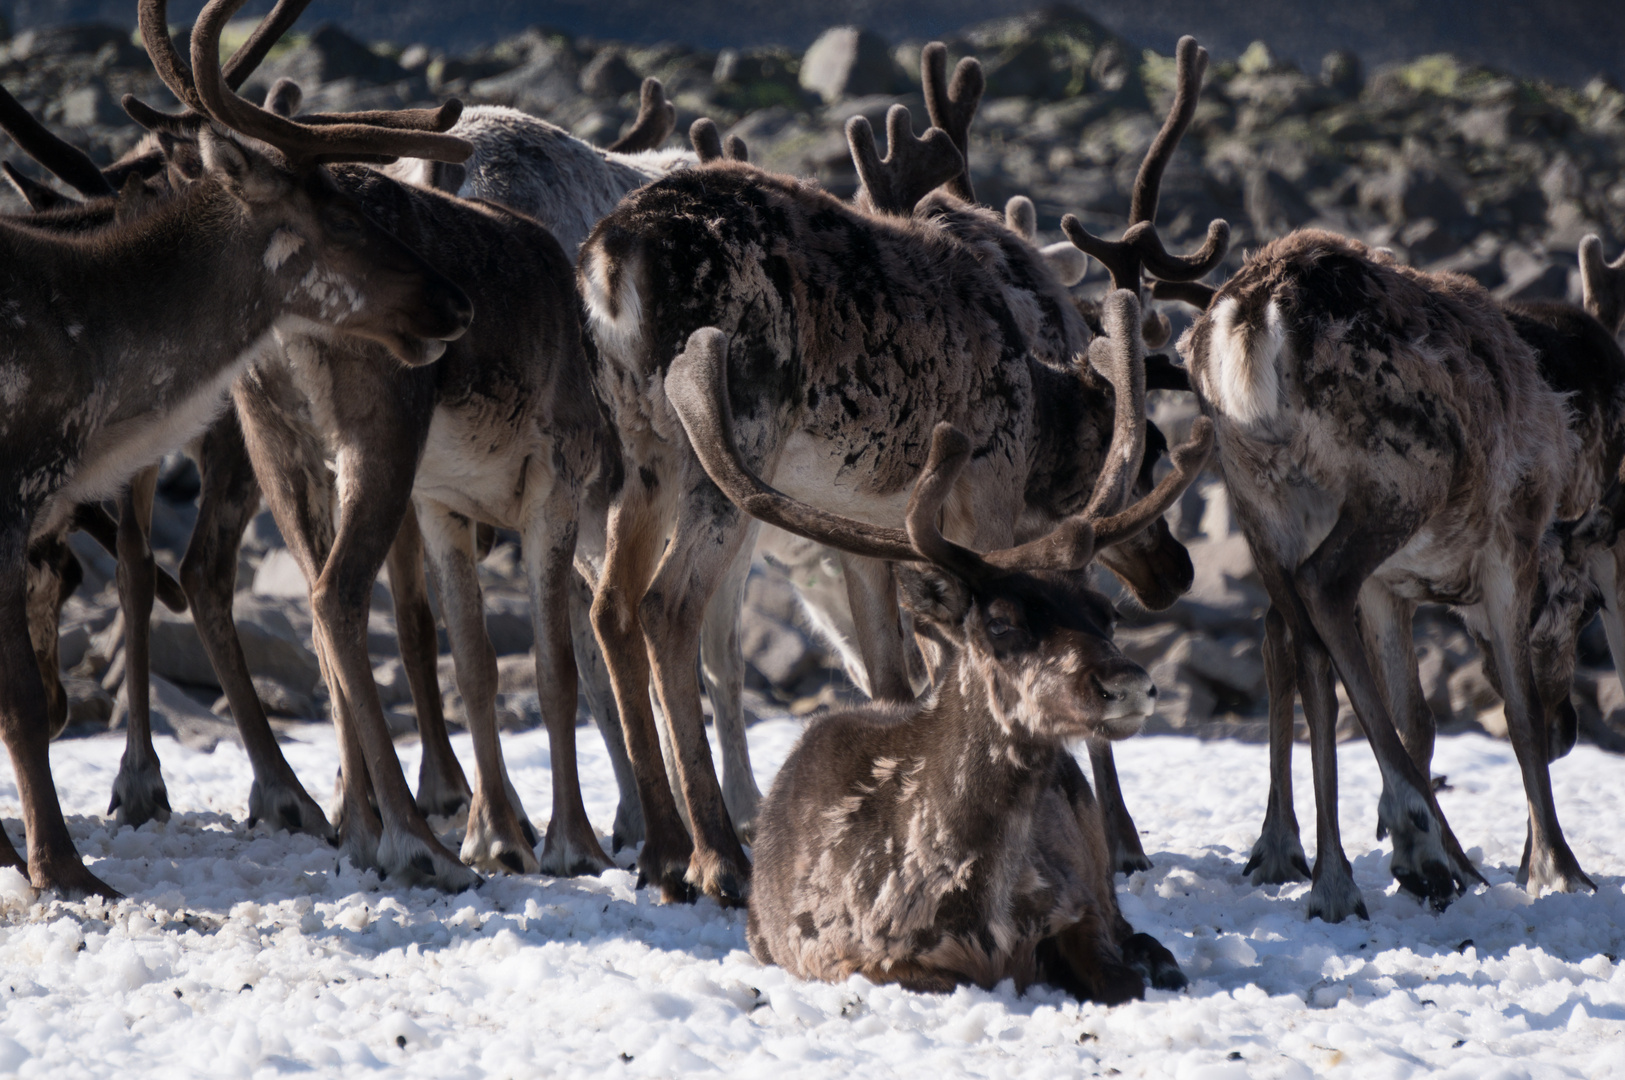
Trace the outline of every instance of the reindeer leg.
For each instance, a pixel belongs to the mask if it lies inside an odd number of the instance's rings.
[[[414,704],[422,751],[416,805],[422,815],[453,816],[470,801],[471,788],[449,741],[438,674],[438,639],[424,574],[424,546],[416,511],[410,504],[387,557],[390,589],[394,606],[400,654]]]
[[[119,825],[139,826],[150,820],[166,821],[170,815],[169,801],[151,735],[150,715],[149,650],[151,614],[155,592],[155,564],[148,540],[157,474],[156,464],[138,472],[121,498],[118,533],[118,589],[124,614],[125,658],[124,686],[127,709],[126,747],[114,785],[108,812],[115,814]]]
[[[579,572],[571,579],[569,602],[573,650],[581,691],[585,695],[588,708],[605,744],[619,792],[619,799],[612,832],[612,852],[643,842],[643,814],[638,799],[637,781],[628,754],[607,665],[591,625],[592,591]]]
[[[1425,777],[1429,774],[1436,733],[1436,723],[1422,693],[1413,632],[1415,604],[1398,597],[1379,582],[1367,580],[1360,593],[1360,624],[1369,653],[1379,673],[1390,713],[1399,726],[1400,738],[1416,767]]]
[[[475,567],[474,528],[469,519],[430,499],[419,499],[419,515],[431,576],[441,603],[455,660],[457,684],[464,701],[475,750],[475,778],[461,857],[465,864],[494,872],[535,873],[539,867],[521,824],[524,812],[511,797],[496,727],[495,702],[497,679],[496,657],[485,625],[482,593]]]
[[[198,517],[181,566],[181,582],[206,652],[227,697],[253,771],[248,804],[250,826],[262,819],[289,831],[302,831],[336,842],[336,832],[317,802],[307,793],[281,751],[253,684],[232,614],[240,541],[260,502],[260,486],[254,474],[235,409],[231,409],[204,434],[197,456],[203,484],[198,501]]]
[[[309,583],[316,580],[329,557],[333,543],[333,484],[322,447],[311,430],[295,420],[305,402],[280,366],[271,364],[253,368],[236,382],[233,392],[246,449],[268,505],[289,549]],[[340,756],[340,781],[337,822],[340,847],[355,867],[383,869],[377,858],[383,829],[373,805],[370,778],[353,716],[343,696],[335,667],[320,634],[313,632],[313,646],[329,696]]]
[[[1136,826],[1125,804],[1110,743],[1103,740],[1089,740],[1088,747],[1091,767],[1098,789],[1104,828],[1112,850],[1112,865],[1115,871],[1127,874],[1150,869],[1154,866],[1144,852]]]
[[[1297,687],[1292,644],[1282,612],[1273,605],[1266,611],[1263,655],[1269,699],[1270,789],[1263,829],[1243,870],[1255,886],[1311,878],[1311,871],[1301,843],[1293,799],[1291,764],[1294,734],[1294,704]]]
[[[637,784],[646,837],[638,861],[641,882],[659,886],[666,902],[693,898],[685,877],[693,847],[679,817],[663,761],[649,697],[651,659],[645,647],[640,602],[648,589],[665,534],[664,491],[650,488],[637,471],[629,470],[627,480],[616,494],[608,512],[605,557],[591,612],[593,627],[609,669],[614,695]]]
[[[895,581],[890,563],[841,553],[840,560],[858,648],[868,674],[872,700],[908,704],[914,701]]]
[[[1596,886],[1579,865],[1564,836],[1556,814],[1548,761],[1549,739],[1533,670],[1527,634],[1518,630],[1527,625],[1518,618],[1529,611],[1534,590],[1535,560],[1529,559],[1521,573],[1510,570],[1489,580],[1509,587],[1494,590],[1487,588],[1482,607],[1486,631],[1500,673],[1510,739],[1518,759],[1528,802],[1529,829],[1518,880],[1534,897],[1546,890],[1557,892],[1595,891]]]
[[[710,489],[697,460],[691,458],[677,488],[689,496],[682,502],[664,555],[639,608],[656,688],[673,739],[680,781],[694,834],[694,848],[686,880],[705,893],[726,902],[743,903],[751,870],[723,802],[705,732],[694,652],[707,606],[729,567],[751,535],[751,523],[719,492]]]
[[[741,841],[750,843],[761,795],[751,768],[742,702],[744,666],[739,637],[739,624],[754,546],[754,534],[741,548],[707,610],[701,631],[700,648],[700,670],[713,711],[714,725],[723,760],[723,798]]]
[[[48,754],[49,722],[44,688],[29,634],[27,612],[27,557],[28,523],[25,519],[0,534],[0,734],[14,766],[27,841],[29,877],[34,888],[55,890],[73,899],[94,893],[112,899],[120,895],[85,867],[71,840],[52,779]]]
[[[1378,810],[1379,830],[1393,834],[1392,872],[1403,888],[1443,908],[1460,894],[1468,881],[1478,878],[1438,808],[1428,780],[1401,742],[1370,663],[1357,621],[1357,601],[1366,578],[1415,531],[1414,512],[1376,523],[1362,520],[1351,498],[1326,539],[1298,568],[1294,581],[1313,626],[1331,655],[1378,760],[1385,783]],[[1367,612],[1366,619],[1379,619],[1389,613]]]
[[[372,586],[395,539],[410,498],[413,470],[397,467],[404,453],[415,462],[417,447],[390,446],[389,436],[400,431],[369,431],[369,446],[344,446],[335,490],[340,492],[339,525],[327,563],[310,591],[316,630],[333,665],[341,691],[353,717],[384,828],[377,859],[389,874],[454,892],[478,883],[478,875],[460,863],[443,847],[416,808],[403,775],[385,721],[366,646],[367,622]],[[472,574],[472,532],[470,528],[467,571]],[[475,617],[480,614],[477,591],[473,600]],[[426,532],[425,538],[432,550],[434,535]],[[494,669],[489,680],[494,691]]]
[[[529,518],[523,545],[535,632],[535,657],[538,697],[548,730],[552,771],[552,810],[541,860],[542,872],[557,875],[597,874],[615,865],[604,853],[589,820],[582,800],[576,751],[577,673],[572,636],[571,589],[579,579],[573,567],[577,536],[577,503],[574,486],[556,478],[548,497]]]

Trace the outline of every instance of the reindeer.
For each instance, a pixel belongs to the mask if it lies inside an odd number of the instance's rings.
[[[844,550],[919,565],[900,570],[903,594],[916,619],[950,647],[934,693],[925,703],[828,714],[813,722],[781,770],[762,809],[747,932],[753,955],[802,977],[841,981],[853,973],[918,990],[943,991],[963,982],[990,988],[1003,979],[1056,984],[1081,997],[1112,1003],[1143,996],[1145,975],[1163,989],[1185,983],[1172,956],[1148,935],[1135,935],[1117,909],[1109,847],[1087,782],[1064,744],[1071,738],[1123,738],[1137,731],[1154,705],[1155,689],[1145,672],[1110,645],[1113,609],[1087,582],[1088,565],[1096,549],[1121,541],[1157,518],[1198,473],[1212,440],[1204,420],[1174,457],[1175,469],[1144,501],[1123,506],[1144,447],[1144,373],[1137,298],[1122,290],[1107,300],[1108,337],[1094,341],[1090,358],[1115,384],[1117,408],[1108,462],[1087,510],[1025,545],[980,555],[943,537],[938,518],[954,516],[952,491],[970,456],[971,441],[947,422],[935,425],[930,455],[907,503],[906,532],[819,510],[769,487],[751,470],[733,434],[727,339],[715,328],[698,329],[666,372],[667,395],[708,475],[737,506],[761,520]]]
[[[1302,690],[1315,764],[1319,843],[1309,910],[1332,922],[1364,910],[1337,837],[1332,663],[1351,696],[1384,774],[1379,830],[1394,833],[1393,872],[1403,887],[1442,906],[1479,875],[1462,853],[1434,801],[1416,735],[1401,742],[1394,715],[1414,731],[1418,709],[1403,707],[1415,684],[1409,613],[1420,600],[1451,603],[1483,642],[1506,691],[1508,721],[1530,799],[1530,848],[1525,879],[1532,890],[1590,887],[1557,826],[1546,763],[1551,749],[1527,633],[1541,580],[1541,541],[1579,449],[1560,398],[1543,380],[1533,351],[1487,294],[1465,278],[1417,273],[1373,256],[1355,242],[1308,230],[1268,245],[1214,295],[1211,306],[1179,343],[1205,411],[1215,416],[1226,481],[1275,611],[1266,627],[1273,728],[1289,725],[1293,683]],[[1295,829],[1273,800],[1255,861],[1303,867]]]
[[[234,409],[230,407],[188,448],[199,464],[202,481],[196,526],[180,567],[184,589],[153,562],[147,536],[155,469],[142,469],[124,493],[117,526],[98,508],[81,506],[75,520],[119,558],[119,585],[125,637],[123,668],[127,707],[126,746],[108,809],[120,824],[137,824],[169,815],[169,802],[151,735],[146,660],[148,615],[155,595],[174,611],[193,610],[203,644],[224,689],[253,770],[248,806],[250,824],[263,818],[279,826],[332,839],[335,831],[281,754],[253,685],[232,618],[238,546],[261,497]],[[33,222],[66,229],[99,228],[113,220],[113,186],[120,184],[119,214],[143,212],[150,202],[198,175],[197,131],[207,118],[197,111],[169,118],[128,97],[124,103],[135,119],[158,128],[116,164],[101,172],[79,150],[56,138],[6,94],[0,101],[0,122],[21,148],[92,202]],[[468,800],[469,788],[447,738],[435,671],[437,646],[420,562],[411,562],[414,530],[401,543],[405,553],[392,568],[392,591],[424,748],[419,785],[419,806],[449,813]],[[66,703],[54,657],[58,610],[72,588],[62,588],[62,565],[37,560],[30,622],[56,730],[66,719]],[[227,85],[236,89],[305,7],[309,0],[282,0],[222,69]],[[451,101],[442,110],[360,114],[323,114],[309,119],[328,124],[362,119],[443,129],[456,119],[460,105]],[[285,117],[298,110],[298,85],[280,79],[267,96],[267,107]],[[31,204],[63,206],[64,198],[42,186],[23,189]],[[167,34],[161,10],[147,13],[146,35]],[[181,71],[170,52],[158,58]]]
[[[475,743],[477,774],[462,858],[475,866],[524,871],[539,868],[523,813],[506,779],[495,729],[495,662],[485,630],[474,563],[474,520],[515,528],[522,533],[537,634],[538,685],[553,745],[555,806],[541,865],[555,873],[609,866],[581,808],[574,756],[575,677],[565,596],[575,539],[576,499],[604,462],[598,411],[582,360],[568,263],[557,243],[532,220],[504,209],[398,183],[374,170],[349,169],[334,175],[374,215],[407,236],[464,283],[488,315],[429,372],[404,371],[381,353],[294,327],[279,335],[281,357],[249,370],[232,391],[255,470],[291,549],[311,580],[318,650],[330,679],[340,729],[344,784],[341,840],[355,861],[447,888],[465,887],[478,877],[441,848],[407,793],[382,716],[364,641],[370,587],[415,498],[423,538],[409,563],[427,558],[441,594]],[[162,34],[146,34],[166,83],[194,111],[229,120],[244,133],[288,133],[291,142],[324,126],[294,123],[244,101],[223,84],[216,52],[220,29],[241,2],[225,0],[207,5],[194,30],[190,73]],[[162,2],[144,4],[142,18],[162,26]],[[338,473],[330,488],[324,470],[330,456]]]
[[[1501,310],[1514,332],[1532,351],[1545,385],[1566,399],[1579,455],[1567,466],[1557,500],[1558,521],[1541,537],[1536,587],[1529,615],[1529,646],[1540,712],[1544,720],[1544,746],[1548,762],[1566,754],[1576,741],[1580,720],[1569,698],[1580,630],[1601,607],[1611,643],[1625,640],[1616,615],[1621,608],[1616,545],[1620,483],[1604,488],[1625,462],[1625,356],[1606,327],[1589,313],[1564,302],[1503,303]],[[1289,633],[1284,617],[1273,607],[1266,615],[1265,656],[1271,699],[1271,787],[1264,830],[1243,871],[1258,885],[1312,876],[1297,835],[1290,771],[1294,694],[1297,688]],[[1428,775],[1436,721],[1426,705],[1413,650],[1383,647],[1378,621],[1362,617],[1369,666],[1379,671],[1389,710],[1399,723],[1401,739],[1422,775]],[[1158,282],[1158,295],[1169,294],[1207,310],[1218,290],[1192,283],[1166,287]],[[1594,239],[1582,243],[1581,260],[1589,298],[1599,293],[1600,249]],[[1474,628],[1490,681],[1505,696],[1493,643]],[[1396,636],[1408,640],[1414,603],[1395,603]],[[1517,880],[1528,883],[1532,836],[1525,848]]]
[[[82,864],[73,849],[51,780],[47,754],[48,720],[38,666],[28,641],[28,550],[32,539],[57,533],[79,504],[115,493],[135,468],[200,431],[221,408],[225,389],[277,328],[294,319],[379,341],[407,365],[429,362],[466,330],[472,316],[467,296],[393,236],[367,220],[312,155],[287,165],[211,126],[198,132],[202,178],[185,194],[127,222],[83,236],[62,235],[15,222],[1,222],[0,301],[10,312],[3,328],[8,417],[0,427],[5,476],[0,485],[0,662],[0,730],[19,777],[32,883],[73,895],[114,893]],[[439,134],[358,123],[328,126],[306,145],[331,159],[404,153],[457,160],[468,152],[465,142]],[[307,277],[343,288],[357,302],[334,306],[297,284]],[[8,840],[0,849],[0,860],[23,866]]]
[[[595,228],[582,250],[577,271],[598,359],[598,383],[620,434],[627,470],[613,497],[592,619],[609,666],[645,813],[646,837],[639,867],[670,898],[684,896],[690,883],[713,895],[741,898],[747,867],[716,788],[688,649],[719,581],[725,580],[755,531],[703,476],[662,390],[666,364],[693,330],[712,325],[730,337],[729,356],[754,394],[744,443],[766,475],[796,496],[835,504],[845,513],[896,520],[938,419],[963,427],[976,449],[966,499],[950,527],[977,547],[1007,546],[1018,531],[1038,532],[1086,504],[1104,445],[1079,439],[1084,418],[1101,412],[1075,409],[1101,382],[1083,369],[1053,367],[1034,356],[1028,333],[1046,329],[1036,310],[1071,311],[1070,301],[1035,251],[989,212],[965,208],[925,218],[901,217],[899,208],[961,171],[963,161],[940,130],[915,141],[894,109],[890,155],[874,167],[887,170],[885,214],[858,210],[800,184],[728,160],[678,172],[634,192]],[[695,834],[691,847],[665,783],[647,695],[650,665],[676,748],[679,778]],[[1202,274],[1222,255],[1222,244],[1190,258]],[[896,622],[889,575],[866,595],[884,597]],[[848,128],[856,155],[865,123]],[[992,273],[985,262],[1026,264]]]

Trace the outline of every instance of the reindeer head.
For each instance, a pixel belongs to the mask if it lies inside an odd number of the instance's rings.
[[[713,327],[696,331],[667,373],[666,392],[704,469],[728,497],[746,513],[797,534],[849,553],[898,562],[904,602],[916,616],[916,626],[948,647],[951,660],[943,681],[957,680],[968,696],[978,688],[993,716],[1008,733],[1029,738],[1125,737],[1137,731],[1154,706],[1155,690],[1148,675],[1113,646],[1114,613],[1108,600],[1089,586],[1089,563],[1097,553],[1132,538],[1159,517],[1199,472],[1211,446],[1211,424],[1199,419],[1190,442],[1173,452],[1174,470],[1143,500],[1130,497],[1144,448],[1143,361],[1138,300],[1120,290],[1106,304],[1107,335],[1091,345],[1091,358],[1117,385],[1118,404],[1107,461],[1086,509],[1040,539],[1002,551],[980,554],[943,537],[939,523],[942,507],[972,449],[964,435],[947,423],[936,426],[930,454],[909,501],[905,530],[877,526],[816,509],[771,488],[745,466],[735,439],[727,389],[728,341]]]
[[[167,37],[166,0],[141,0],[140,17],[143,38],[160,76],[190,111],[170,117],[127,97],[126,110],[164,139],[172,161],[181,156],[170,144],[195,143],[197,182],[216,185],[231,197],[249,235],[263,246],[263,267],[285,285],[284,310],[290,315],[383,344],[404,363],[415,365],[435,360],[468,327],[473,311],[468,296],[394,236],[367,218],[357,201],[336,186],[323,166],[343,161],[385,164],[404,156],[459,163],[473,151],[467,141],[443,134],[459,117],[462,105],[454,100],[439,109],[316,115],[292,121],[274,107],[292,108],[273,91],[273,109],[259,107],[239,97],[219,62],[219,33],[244,0],[211,0],[199,16],[192,35],[190,71]],[[249,43],[270,39],[266,26],[285,26],[309,0],[283,0]]]

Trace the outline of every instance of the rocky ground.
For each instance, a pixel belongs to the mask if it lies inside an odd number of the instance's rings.
[[[1235,61],[1215,63],[1195,121],[1164,182],[1159,225],[1169,245],[1190,244],[1216,216],[1233,225],[1231,268],[1257,243],[1306,224],[1327,227],[1391,249],[1401,261],[1469,273],[1504,298],[1578,297],[1575,246],[1586,232],[1600,232],[1611,257],[1625,237],[1625,92],[1599,79],[1579,90],[1512,78],[1438,54],[1366,72],[1351,54],[1331,53],[1315,71],[1283,65],[1257,44]],[[450,96],[526,108],[602,145],[631,124],[641,78],[658,75],[679,108],[678,135],[703,114],[748,141],[753,161],[850,193],[856,184],[841,127],[859,112],[875,123],[899,100],[923,123],[916,41],[889,42],[867,33],[831,30],[803,54],[773,49],[702,51],[675,44],[639,46],[532,31],[466,55],[368,45],[324,24],[283,43],[245,89],[252,97],[281,75],[301,82],[308,110],[400,107]],[[950,54],[981,57],[989,90],[972,132],[971,169],[979,198],[996,206],[1015,193],[1033,197],[1048,241],[1066,211],[1106,234],[1121,228],[1135,171],[1170,97],[1174,62],[1114,35],[1078,12],[1062,10],[971,26],[949,39]],[[1119,639],[1164,688],[1160,729],[1262,738],[1265,695],[1259,645],[1264,598],[1217,478],[1206,478],[1175,510],[1179,535],[1189,543],[1199,576],[1191,596],[1163,615],[1130,614]],[[128,30],[105,25],[25,31],[0,45],[0,79],[38,117],[107,162],[141,134],[117,106],[123,92],[174,107]],[[270,712],[291,718],[324,714],[325,700],[309,645],[304,583],[265,513],[252,528],[240,565],[238,619]],[[749,692],[760,706],[805,711],[851,693],[834,651],[810,632],[783,571],[760,558],[751,586],[743,638],[751,664]],[[63,652],[82,724],[117,723],[122,666],[110,558],[79,536],[88,580],[68,611]],[[1425,611],[1417,627],[1427,699],[1446,726],[1505,729],[1469,638],[1444,611]],[[209,742],[230,732],[212,712],[220,691],[187,618],[161,614],[153,636],[159,710],[179,736]],[[503,540],[482,568],[503,680],[504,720],[515,727],[536,723],[527,604],[513,541]],[[1625,748],[1625,701],[1597,626],[1587,632],[1576,694],[1589,737]],[[167,464],[153,534],[162,561],[173,567],[187,541],[197,474],[178,457]],[[387,589],[378,589],[371,638],[381,689],[401,732],[411,729],[410,700],[396,655]],[[1176,439],[1192,415],[1191,403],[1160,393],[1155,416]],[[40,172],[0,137],[0,153],[32,176]],[[442,671],[453,721],[459,715],[447,657]],[[1098,266],[1079,290],[1104,288]],[[0,209],[22,209],[8,190]]]

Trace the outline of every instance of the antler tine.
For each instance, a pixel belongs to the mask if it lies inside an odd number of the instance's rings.
[[[1174,300],[1184,302],[1204,312],[1209,308],[1218,290],[1215,287],[1194,281],[1159,281],[1152,282],[1152,296],[1157,299]]]
[[[887,116],[888,150],[886,158],[880,159],[867,118],[857,116],[848,121],[846,130],[849,147],[860,178],[861,194],[876,211],[907,216],[920,199],[958,173],[963,168],[963,160],[947,132],[939,128],[931,128],[922,139],[913,136],[909,111],[903,105],[892,105]]]
[[[738,135],[730,135],[726,140],[724,148],[725,156],[730,160],[738,162],[748,163],[749,159],[748,147],[744,140]]]
[[[379,161],[391,157],[406,156],[460,163],[472,154],[472,145],[465,140],[440,133],[342,121],[329,124],[305,125],[279,116],[250,103],[224,85],[218,58],[218,42],[223,25],[245,0],[210,0],[199,16],[193,31],[191,48],[196,91],[206,115],[239,132],[274,145],[291,159],[318,162],[345,160]]]
[[[884,560],[905,561],[922,559],[905,532],[847,518],[811,507],[767,485],[744,462],[736,442],[727,386],[727,337],[721,330],[707,326],[691,334],[684,351],[670,364],[665,383],[666,393],[703,468],[725,495],[747,514],[785,530],[850,553]]]
[[[320,113],[305,114],[297,119],[299,124],[315,126],[360,125],[394,130],[438,133],[447,131],[456,124],[464,109],[463,101],[451,97],[439,107],[431,109],[368,110],[352,112]]]
[[[975,201],[968,160],[968,131],[985,90],[985,77],[979,61],[971,57],[962,58],[956,67],[951,84],[946,77],[947,49],[941,42],[931,42],[921,52],[921,72],[928,113],[932,126],[947,131],[963,161],[960,173],[943,185],[953,194],[969,202]]]
[[[1138,292],[1140,285],[1141,263],[1137,249],[1120,241],[1107,241],[1087,231],[1075,215],[1067,214],[1061,220],[1062,231],[1073,245],[1103,265],[1110,274],[1113,289],[1126,289]]]
[[[279,0],[274,8],[259,24],[246,42],[236,50],[223,66],[223,75],[227,86],[234,91],[239,90],[248,77],[258,68],[270,51],[300,17],[312,0]]]
[[[1083,515],[1091,521],[1116,513],[1129,502],[1144,452],[1146,420],[1145,399],[1145,348],[1141,333],[1141,309],[1137,292],[1120,289],[1106,296],[1101,309],[1103,335],[1090,342],[1089,362],[1113,384],[1115,402],[1113,429],[1104,463]]]
[[[167,0],[138,0],[138,23],[144,46],[158,75],[178,101],[194,112],[205,113],[190,67],[175,49],[169,34],[167,20]]]
[[[714,121],[707,117],[700,117],[692,123],[689,130],[689,138],[695,152],[701,163],[707,163],[722,159],[724,154],[720,133]]]
[[[1097,548],[1102,549],[1122,542],[1136,535],[1165,513],[1195,480],[1207,462],[1213,446],[1214,430],[1211,420],[1203,415],[1194,421],[1189,439],[1170,453],[1173,470],[1158,483],[1151,493],[1118,514],[1095,522],[1094,531]]]
[[[298,112],[303,100],[303,91],[297,82],[287,78],[279,78],[267,93],[263,105],[264,109],[284,117],[292,117]]]
[[[666,99],[661,81],[653,77],[646,77],[640,89],[640,107],[638,115],[631,130],[607,148],[610,152],[629,153],[657,149],[672,132],[676,124],[676,107]]]
[[[1228,223],[1219,218],[1210,223],[1204,245],[1197,251],[1187,256],[1175,256],[1166,251],[1152,222],[1144,221],[1134,224],[1125,232],[1122,242],[1136,249],[1145,270],[1157,277],[1169,281],[1193,281],[1205,275],[1218,266],[1228,252],[1229,232]]]
[[[1612,263],[1605,262],[1601,238],[1594,234],[1583,237],[1579,249],[1579,257],[1585,309],[1602,323],[1609,332],[1617,337],[1625,326],[1625,252]]]
[[[1036,242],[1037,234],[1037,221],[1036,208],[1031,198],[1024,195],[1018,195],[1008,199],[1005,212],[1006,226],[1030,243]]]
[[[905,522],[908,535],[920,557],[973,582],[988,575],[991,566],[979,554],[945,538],[940,530],[939,519],[942,508],[970,455],[970,441],[961,431],[948,422],[940,422],[934,427],[931,447],[926,464],[916,481],[907,506]]]
[[[51,173],[85,196],[94,197],[115,194],[114,190],[88,156],[47,129],[4,88],[0,86],[0,128],[27,154]]]
[[[1181,36],[1176,48],[1176,95],[1168,115],[1149,149],[1137,175],[1131,199],[1130,225],[1155,219],[1162,175],[1177,146],[1193,117],[1208,62],[1208,54],[1191,35]]]

